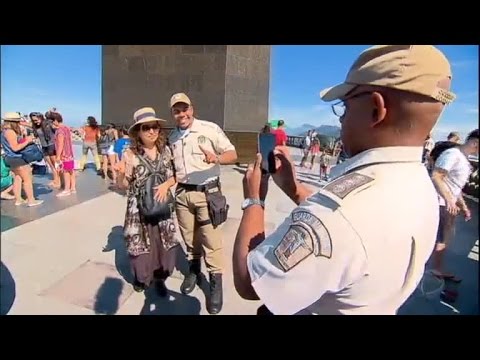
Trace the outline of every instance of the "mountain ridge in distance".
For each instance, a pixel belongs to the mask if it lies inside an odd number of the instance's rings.
[[[340,136],[340,127],[331,125],[324,125],[316,126],[309,124],[304,124],[299,127],[291,128],[286,129],[287,134],[293,136],[301,136],[305,135],[311,129],[315,129],[318,133],[323,135],[336,137],[336,138]]]

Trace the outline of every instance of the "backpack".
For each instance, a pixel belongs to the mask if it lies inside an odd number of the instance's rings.
[[[136,155],[140,161],[146,168],[149,174],[144,183],[140,186],[137,201],[138,208],[140,213],[146,220],[154,222],[170,219],[174,210],[174,199],[171,191],[167,191],[167,200],[163,202],[156,201],[154,197],[156,192],[155,187],[166,181],[163,177],[159,170],[162,165],[162,160],[159,161],[156,169],[154,169],[148,161],[142,155]]]
[[[433,161],[434,164],[440,156],[444,151],[454,147],[458,146],[458,144],[454,142],[448,141],[440,141],[442,142],[437,142],[434,147],[430,153],[430,156]]]

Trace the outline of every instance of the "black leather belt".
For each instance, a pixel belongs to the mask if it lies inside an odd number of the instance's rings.
[[[218,179],[217,180],[203,185],[188,184],[182,183],[178,183],[177,188],[182,189],[183,189],[188,192],[190,191],[205,192],[213,188],[218,187],[220,183]]]

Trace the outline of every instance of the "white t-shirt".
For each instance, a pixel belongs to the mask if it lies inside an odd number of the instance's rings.
[[[448,172],[447,176],[445,178],[445,182],[451,192],[455,198],[458,198],[461,194],[463,188],[466,184],[472,171],[472,168],[467,158],[457,147],[446,150],[440,155],[435,164],[435,167],[442,169]],[[445,199],[439,194],[438,194],[440,206],[446,206]]]

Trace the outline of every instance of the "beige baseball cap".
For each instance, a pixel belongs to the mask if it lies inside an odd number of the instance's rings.
[[[191,105],[191,101],[188,96],[184,93],[177,93],[173,95],[170,100],[170,107],[172,107],[176,104],[182,102],[180,103],[185,103],[189,105]]]
[[[362,52],[350,69],[344,83],[321,91],[319,96],[325,101],[331,101],[343,98],[358,85],[372,85],[386,87],[419,94],[427,96],[445,104],[451,103],[456,97],[454,93],[439,87],[439,82],[452,77],[450,64],[444,54],[432,45],[376,45]]]

